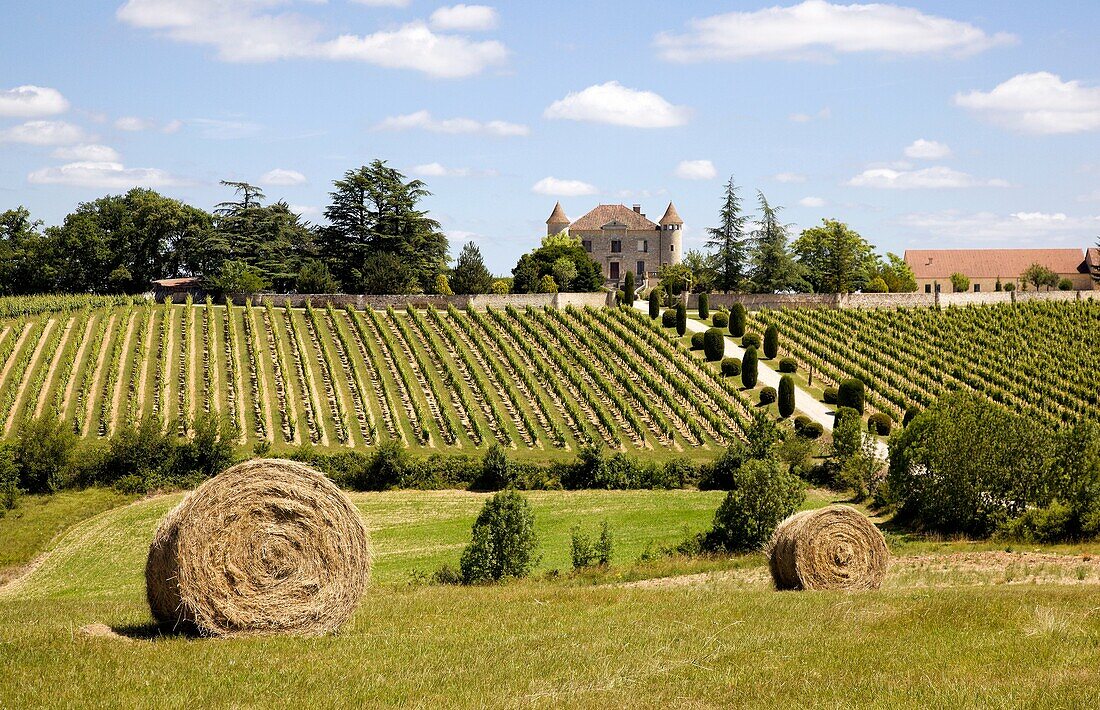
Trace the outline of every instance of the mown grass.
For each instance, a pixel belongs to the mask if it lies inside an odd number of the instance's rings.
[[[484,495],[446,490],[352,495],[370,523],[377,556],[374,583],[349,626],[337,637],[318,639],[278,638],[218,641],[163,636],[151,640],[141,569],[152,528],[178,495],[139,501],[78,524],[58,541],[39,569],[0,597],[0,706],[284,706],[335,707],[384,705],[510,707],[776,707],[1083,707],[1091,705],[1100,682],[1100,621],[1096,601],[1098,575],[1059,584],[962,575],[901,564],[882,591],[858,594],[772,592],[762,555],[703,559],[663,558],[640,565],[635,562],[645,549],[706,527],[722,494],[693,492],[530,492],[544,551],[539,574],[531,580],[487,587],[442,587],[409,583],[413,572],[456,561]],[[546,571],[568,567],[568,531],[577,523],[591,530],[607,518],[616,532],[615,567],[605,572],[551,576]],[[898,547],[923,552],[969,549],[964,541],[919,542],[891,536]],[[86,638],[79,628],[90,623],[105,623],[125,638]],[[823,505],[835,496],[812,490],[807,506]],[[691,575],[624,585],[636,579]]]

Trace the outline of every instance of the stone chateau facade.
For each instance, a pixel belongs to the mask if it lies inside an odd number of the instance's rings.
[[[641,205],[636,204],[631,208],[621,204],[600,204],[574,222],[568,218],[559,202],[555,206],[547,222],[547,235],[566,233],[579,239],[594,260],[601,265],[606,282],[618,287],[628,271],[634,272],[637,285],[641,286],[647,281],[656,282],[659,266],[680,264],[682,256],[683,222],[671,201],[659,222],[653,222],[642,212]]]

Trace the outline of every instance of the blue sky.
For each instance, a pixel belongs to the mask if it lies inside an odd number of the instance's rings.
[[[318,222],[333,178],[376,157],[425,180],[434,194],[426,204],[450,234],[453,254],[470,238],[479,243],[491,269],[504,274],[540,237],[557,198],[574,220],[598,202],[639,203],[656,218],[672,198],[686,223],[686,247],[699,248],[718,211],[723,181],[733,174],[750,204],[761,189],[797,228],[831,217],[847,222],[884,251],[910,247],[1092,245],[1100,226],[1100,2],[932,2],[868,5],[809,2],[573,2],[542,0],[459,5],[419,0],[45,0],[6,4],[0,58],[0,209],[23,204],[48,224],[57,223],[79,202],[142,184],[208,209],[228,196],[219,179],[262,183],[270,199],[284,199]]]

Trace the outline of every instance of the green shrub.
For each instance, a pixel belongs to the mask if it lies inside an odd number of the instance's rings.
[[[793,377],[788,374],[784,374],[780,380],[778,395],[778,405],[779,413],[782,418],[790,417],[794,413],[795,407],[795,390]]]
[[[710,328],[705,332],[703,340],[703,347],[707,362],[714,362],[720,361],[723,357],[725,349],[725,341],[723,331],[718,328]]]
[[[709,310],[709,297],[707,293],[701,293],[698,297],[698,315],[700,319],[705,321],[710,317]]]
[[[1058,290],[1063,291],[1072,291],[1074,288],[1072,280],[1068,278],[1061,278],[1058,283]]]
[[[534,516],[529,502],[513,489],[497,493],[485,503],[473,526],[471,541],[461,556],[460,567],[463,583],[470,584],[527,576],[537,563],[537,537],[534,527]]]
[[[758,355],[755,347],[750,346],[746,349],[742,364],[741,378],[745,388],[751,389],[756,386],[758,379]]]
[[[777,401],[777,392],[775,388],[768,386],[761,388],[759,395],[759,401],[761,405],[768,405]]]
[[[876,276],[868,282],[866,286],[861,290],[865,293],[887,293],[889,288],[885,280],[880,276]]]
[[[911,421],[919,414],[921,410],[916,405],[908,406],[903,416],[902,426],[908,426]]]
[[[666,328],[671,328],[676,326],[676,311],[672,309],[667,309],[661,314],[662,326]]]
[[[729,330],[731,335],[735,337],[743,337],[746,331],[747,321],[747,311],[742,303],[736,302],[731,307],[729,317]]]
[[[687,327],[687,312],[686,307],[682,301],[677,304],[675,311],[675,324],[678,335],[682,336],[686,333]]]
[[[704,344],[705,334],[702,332],[697,332],[692,334],[690,341],[691,345],[691,350],[700,350],[704,349]]]
[[[837,405],[840,407],[845,407],[856,410],[861,416],[864,412],[865,406],[865,387],[863,382],[853,378],[843,381],[838,388]]]
[[[635,299],[635,291],[636,287],[635,280],[635,274],[631,271],[627,271],[624,278],[623,290],[624,294],[623,302],[628,306],[632,306]]]
[[[801,436],[808,439],[815,440],[821,437],[824,433],[824,426],[818,422],[811,421],[803,426],[799,434]]]
[[[812,421],[807,415],[801,414],[793,419],[792,425],[796,433],[800,433],[804,427]]]
[[[716,512],[713,527],[703,538],[703,548],[710,551],[745,552],[760,550],[767,542],[778,524],[797,509],[805,497],[803,485],[799,479],[784,468],[775,457],[747,461],[739,467],[734,475],[731,489]]]
[[[753,347],[759,351],[762,345],[762,341],[759,335],[755,333],[746,333],[742,338],[741,344],[743,348],[748,349],[746,348]]]
[[[779,342],[779,333],[777,325],[771,324],[765,330],[763,341],[763,348],[764,354],[767,359],[773,359],[778,356]]]
[[[495,491],[515,486],[515,471],[509,460],[505,449],[498,442],[494,442],[486,452],[482,461],[482,470],[473,487],[478,490]]]
[[[659,289],[653,289],[650,294],[649,299],[649,315],[651,319],[655,319],[659,317],[660,313],[660,293]]]
[[[16,507],[20,494],[18,470],[15,463],[15,455],[11,446],[0,445],[0,519],[4,516],[6,512]]]
[[[838,401],[838,389],[835,387],[826,387],[823,392],[823,396],[822,401],[826,404],[836,405]]]
[[[71,426],[51,413],[28,421],[21,425],[14,447],[14,461],[18,474],[19,488],[35,494],[52,493],[66,486],[75,476],[75,455],[79,441]]]
[[[732,357],[726,357],[721,362],[721,372],[724,377],[732,377],[740,375],[742,367],[742,363],[740,359]]]
[[[713,314],[711,320],[713,327],[724,329],[728,326],[729,318],[727,313],[719,311]]]
[[[589,536],[583,532],[580,526],[577,525],[572,528],[571,535],[571,558],[573,569],[578,570],[586,568],[592,565],[596,556],[593,543]]]
[[[744,442],[735,440],[714,460],[701,466],[698,486],[700,490],[729,490],[733,487],[736,473],[741,466],[750,459],[750,454]]]
[[[867,423],[868,432],[882,436],[889,436],[893,425],[893,420],[885,413],[879,412],[869,416]]]
[[[790,357],[784,357],[779,362],[778,369],[780,373],[787,373],[789,374],[797,372],[798,368],[797,360]]]

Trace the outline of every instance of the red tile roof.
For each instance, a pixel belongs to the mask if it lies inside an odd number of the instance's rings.
[[[659,223],[661,225],[682,225],[684,224],[671,200],[665,213]]]
[[[559,201],[556,204],[551,214],[546,223],[549,225],[556,224],[568,224],[570,221],[566,215]]]
[[[622,204],[601,204],[571,224],[570,231],[579,230],[587,231],[600,229],[605,225],[615,221],[622,223],[630,230],[655,230],[657,225],[643,215]]]
[[[953,250],[906,250],[905,259],[917,279],[949,278],[953,273],[960,273],[970,278],[1017,278],[1032,264],[1038,263],[1061,275],[1077,274],[1086,271],[1082,249],[957,249]]]
[[[1100,248],[1094,247],[1087,250],[1086,262],[1090,269],[1094,271],[1100,271]]]

